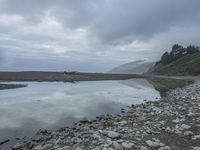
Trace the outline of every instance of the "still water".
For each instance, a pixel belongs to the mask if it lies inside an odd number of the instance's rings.
[[[154,89],[152,85],[148,83],[148,81],[141,79],[130,79],[132,80],[116,81],[95,81],[79,82],[75,84],[70,83],[54,82],[17,82],[19,83],[28,85],[28,87],[15,89],[3,90],[0,91],[0,140],[8,138],[21,138],[25,136],[29,136],[41,128],[45,128],[54,129],[68,125],[72,124],[74,122],[78,121],[84,117],[91,118],[89,119],[95,118],[95,116],[107,113],[111,113],[115,114],[120,112],[120,108],[133,104],[137,104],[142,103],[144,99],[151,100],[155,100],[160,97],[159,92]]]

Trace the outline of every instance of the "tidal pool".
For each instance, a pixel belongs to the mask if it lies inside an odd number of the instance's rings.
[[[78,82],[74,84],[70,83],[54,82],[11,82],[12,84],[19,83],[28,85],[27,87],[23,88],[4,90],[0,90],[0,141],[10,138],[9,139],[21,138],[25,136],[29,136],[33,134],[38,130],[42,128],[55,129],[66,126],[78,121],[84,117],[91,119],[99,115],[109,113],[115,114],[120,112],[121,108],[125,107],[128,105],[142,103],[145,99],[153,101],[160,97],[159,92],[154,89],[152,85],[148,83],[148,81],[141,79],[130,79],[132,80],[114,81],[90,81]]]

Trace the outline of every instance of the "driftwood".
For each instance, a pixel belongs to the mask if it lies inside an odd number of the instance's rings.
[[[7,139],[3,141],[0,141],[0,145],[2,145],[10,141],[10,139]]]

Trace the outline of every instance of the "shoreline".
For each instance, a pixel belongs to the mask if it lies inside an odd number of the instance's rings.
[[[130,149],[149,150],[153,149],[166,150],[170,149],[183,150],[187,150],[191,149],[198,150],[200,147],[199,139],[200,141],[200,79],[196,79],[195,82],[182,88],[178,88],[167,93],[166,97],[162,97],[159,101],[146,101],[146,103],[130,106],[126,109],[122,109],[121,113],[117,115],[112,115],[108,114],[103,116],[99,116],[94,120],[83,119],[80,123],[76,123],[71,127],[65,127],[55,131],[41,130],[28,140],[17,144],[12,148],[15,150],[22,149],[26,150],[30,149],[39,150],[39,149],[76,150],[95,149],[93,150],[106,149],[112,150],[117,149]]]
[[[103,73],[91,73],[73,72],[51,72],[33,71],[23,71],[21,72],[0,72],[0,81],[8,81],[6,82],[13,81],[36,81],[40,82],[47,81],[53,82],[54,81],[71,82],[84,81],[90,81],[109,80],[124,80],[134,78],[142,78],[146,77],[146,75],[138,74],[121,74]]]

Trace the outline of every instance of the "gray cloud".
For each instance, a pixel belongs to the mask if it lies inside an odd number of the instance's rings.
[[[200,11],[198,11],[198,6],[200,5],[200,1],[194,0],[195,1],[181,0],[176,0],[178,1],[170,0],[166,1],[154,0],[147,2],[147,0],[138,0],[134,1],[130,0],[123,1],[119,0],[113,1],[100,1],[103,3],[98,4],[98,8],[94,9],[96,5],[91,8],[89,12],[81,9],[75,9],[75,13],[72,17],[71,22],[75,21],[75,25],[78,17],[83,19],[78,19],[78,21],[85,20],[89,15],[96,13],[95,17],[92,17],[89,23],[87,24],[93,35],[98,37],[101,41],[106,42],[114,42],[140,40],[147,40],[153,37],[154,35],[165,32],[169,30],[175,26],[196,26],[200,25]],[[85,8],[82,4],[81,6]]]
[[[200,4],[200,0],[194,0],[190,1],[186,0],[150,0],[152,1],[144,0],[103,0],[99,1],[95,0],[85,0],[83,1],[77,0],[0,0],[0,42],[1,46],[6,52],[6,56],[11,58],[6,60],[16,61],[21,63],[27,61],[27,58],[34,56],[34,60],[46,57],[45,59],[54,57],[51,64],[55,64],[54,59],[60,60],[63,64],[67,63],[79,70],[78,63],[86,64],[84,69],[93,68],[90,70],[98,70],[99,67],[102,70],[109,70],[109,68],[126,62],[148,57],[151,60],[156,58],[173,44],[179,42],[182,44],[200,44],[199,40],[200,12],[199,8]],[[103,68],[98,62],[102,62],[106,68]],[[18,52],[23,52],[23,56]],[[62,64],[57,64],[56,67]],[[43,68],[48,67],[44,65]]]
[[[56,1],[52,0],[2,0],[2,9],[1,7],[2,12],[10,13],[19,14],[32,21],[41,20],[48,12],[54,17],[63,23],[66,27],[77,28],[86,27],[92,34],[94,36],[98,38],[104,42],[114,42],[140,40],[146,40],[152,38],[156,34],[168,31],[175,26],[196,26],[200,25],[200,13],[199,9],[200,1],[196,0],[191,1],[185,0],[170,0],[166,1],[154,0],[150,1],[144,0],[134,0],[136,1],[128,0],[123,1],[119,0],[104,0],[100,1],[88,0],[81,1],[77,0],[60,0]]]

